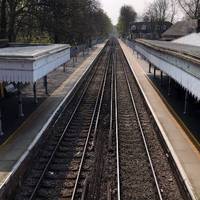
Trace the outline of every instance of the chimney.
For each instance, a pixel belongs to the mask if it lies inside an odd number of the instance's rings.
[[[200,33],[200,18],[198,19],[197,20],[197,33]]]

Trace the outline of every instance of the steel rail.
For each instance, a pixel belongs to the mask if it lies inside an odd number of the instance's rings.
[[[117,172],[117,194],[118,200],[122,199],[121,198],[121,190],[120,186],[121,188],[120,181],[120,165],[119,148],[119,133],[118,129],[119,131],[118,118],[118,108],[117,91],[117,77],[116,70],[114,70],[117,68],[117,56],[116,54],[116,58],[115,69],[113,68],[114,72],[114,92],[115,98],[114,96],[115,100],[115,126],[116,142],[116,154],[117,160],[116,158]]]
[[[96,101],[95,106],[92,117],[89,129],[87,135],[86,141],[84,147],[83,153],[81,159],[80,165],[79,166],[78,175],[77,175],[75,184],[72,195],[71,200],[74,200],[75,198],[76,193],[77,189],[78,183],[80,176],[83,165],[83,164],[85,157],[86,152],[88,145],[89,139],[91,135],[92,131],[93,124],[95,120],[95,116],[98,108],[98,111],[100,106],[101,108],[102,101],[102,97],[104,93],[105,88],[105,84],[108,71],[109,64],[107,64],[106,67],[103,78],[101,84],[100,89],[99,89]],[[99,121],[99,117],[97,114],[96,122]],[[86,185],[87,183],[89,181],[86,181]],[[86,195],[86,193],[83,194]]]
[[[97,113],[98,119],[99,119],[101,111],[102,105],[104,94],[105,88],[106,86],[107,76],[106,76],[103,89],[102,92],[101,98],[101,102],[99,106],[98,115]],[[93,144],[95,147],[96,141],[97,133],[99,122],[99,120],[96,120],[96,122],[94,132],[94,140]],[[108,74],[108,69],[112,63],[112,47],[111,47],[108,61],[107,72]],[[108,191],[110,188],[110,184],[111,186],[110,182],[107,186],[107,191],[108,193]],[[108,197],[107,195],[108,199],[109,198],[111,194],[110,191],[109,194],[107,193]],[[88,200],[84,198],[84,199],[82,198],[81,200]],[[112,87],[112,84],[109,86]],[[112,116],[112,113],[111,114]]]
[[[110,124],[109,128],[108,145],[108,151],[110,151],[110,153],[113,149],[112,147],[113,143],[112,145],[113,129],[113,115],[114,105],[113,101],[114,97],[113,99],[114,85],[114,48],[112,47],[111,61],[110,64],[112,67],[111,81],[110,88],[111,88],[110,91],[111,96],[110,101]],[[112,195],[111,182],[112,181],[108,180],[107,185],[107,200],[112,200]]]
[[[58,121],[60,119],[64,112],[71,102],[75,95],[74,93],[71,98],[70,96],[70,98],[69,101],[67,103],[63,108],[62,110],[57,117],[52,126],[54,128]],[[96,69],[94,73],[96,73],[96,71],[100,63],[99,64],[100,60],[100,57],[99,57],[96,64],[97,65]],[[105,50],[102,52],[100,53],[102,53],[101,55],[103,58],[105,51]]]
[[[65,127],[64,131],[62,132],[61,137],[60,137],[58,142],[55,147],[47,163],[46,164],[44,169],[38,181],[37,182],[36,186],[34,188],[33,192],[32,192],[30,197],[29,200],[33,200],[33,199],[35,196],[43,179],[45,174],[48,169],[50,164],[53,159],[56,152],[59,146],[63,139],[68,128],[71,123],[72,119],[74,118],[75,114],[79,107],[83,99],[90,84],[98,69],[98,67],[97,67],[91,77],[87,83],[75,108],[66,126]],[[62,115],[59,115],[59,119],[61,116]],[[61,111],[64,112],[64,110]]]
[[[92,147],[93,148],[95,144],[95,138],[97,133],[97,129],[99,121],[100,113],[103,99],[105,88],[107,78],[108,70],[110,62],[110,59],[107,60],[106,72],[103,82],[101,93],[100,100],[99,104],[98,109],[96,120],[94,131],[93,134],[94,132],[94,137]],[[87,185],[85,185],[84,188],[85,191],[84,192],[82,195],[81,200],[85,200],[86,195],[87,195],[86,191],[87,189]],[[85,179],[89,179],[89,175],[88,177]],[[88,184],[88,182],[85,183]],[[108,53],[110,53],[109,51]]]
[[[114,68],[114,53],[113,51],[111,55],[112,59],[112,68],[111,83],[111,92],[110,107],[110,122],[109,133],[109,137],[108,148],[110,152],[112,149],[112,142],[113,126],[113,99],[114,83],[114,70],[113,72]]]
[[[133,96],[132,90],[130,84],[127,73],[125,68],[123,59],[121,59],[121,64],[122,62],[123,69],[126,79],[127,84],[129,89],[129,93],[131,97],[131,102],[132,100],[133,107],[135,111],[136,116],[138,125],[139,125],[140,132],[142,137],[145,148],[148,158],[148,159],[151,169],[154,179],[156,187],[158,194],[160,200],[164,200],[163,199],[160,187],[158,181],[158,180],[153,164],[150,154],[150,153],[147,142],[143,129],[141,121],[139,116],[138,109],[136,105],[135,100]]]
[[[92,144],[93,148],[95,146],[96,138],[97,130],[99,122],[99,120],[96,120],[94,131],[94,135],[93,146]],[[99,107],[97,115],[97,118],[99,118],[101,109],[101,106],[103,98],[103,93],[102,93],[100,101],[101,101],[101,105],[100,103]],[[108,72],[108,68],[110,63],[110,56],[107,64],[107,70]],[[104,81],[104,88],[105,90],[106,79]],[[106,77],[107,79],[107,76]]]

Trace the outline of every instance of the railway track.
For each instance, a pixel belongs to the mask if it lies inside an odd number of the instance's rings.
[[[43,148],[35,159],[33,166],[28,171],[23,183],[17,192],[15,199],[21,199],[43,199],[96,200],[105,200],[156,199],[175,200],[184,199],[173,171],[157,134],[158,130],[154,126],[142,96],[129,66],[117,41],[112,38],[108,43],[84,85],[62,110],[50,129],[52,133],[50,137]]]
[[[170,164],[159,137],[159,130],[154,125],[154,121],[150,113],[147,108],[146,104],[135,79],[121,49],[118,46],[118,68],[116,77],[117,81],[116,91],[118,98],[116,96],[116,101],[118,101],[118,121],[117,119],[118,125],[119,143],[120,167],[121,199],[175,199],[188,199],[183,193],[183,188],[178,186],[178,181],[173,169],[171,168]]]
[[[118,124],[119,144],[120,164],[120,176],[121,183],[122,199],[129,199],[135,196],[135,198],[150,199],[158,199],[162,200],[162,197],[160,189],[152,162],[146,142],[139,116],[138,115],[138,110],[135,104],[134,96],[133,95],[122,58],[121,54],[121,58],[118,62],[116,80],[117,78],[117,87],[116,91],[117,95],[116,99],[118,106],[118,120],[116,121]],[[143,192],[148,189],[147,193]],[[134,171],[134,175],[130,176]],[[135,184],[133,186],[130,182]],[[126,158],[129,157],[129,159]]]

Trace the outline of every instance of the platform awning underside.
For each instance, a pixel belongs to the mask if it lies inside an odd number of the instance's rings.
[[[0,49],[0,82],[5,82],[26,83],[33,83],[43,77],[49,74],[49,73],[70,60],[70,49],[68,45],[46,45],[48,46],[30,47],[26,47],[6,48]],[[16,52],[13,51],[16,50]]]
[[[190,59],[186,59],[179,57],[175,56],[175,54],[172,54],[160,51],[159,49],[155,50],[155,49],[140,43],[136,42],[135,46],[135,50],[141,54],[152,64],[175,80],[177,82],[192,95],[199,100],[200,100],[200,64],[197,62],[190,61]]]

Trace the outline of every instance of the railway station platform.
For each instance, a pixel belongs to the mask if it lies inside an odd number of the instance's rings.
[[[4,195],[5,188],[15,179],[15,175],[18,170],[20,165],[25,162],[26,158],[33,149],[35,145],[39,140],[42,136],[53,118],[56,114],[60,107],[67,101],[74,89],[78,84],[80,80],[84,77],[88,71],[90,67],[98,55],[105,45],[105,43],[96,45],[95,49],[91,50],[90,54],[84,59],[82,58],[78,58],[79,62],[76,63],[77,66],[72,66],[73,70],[68,76],[65,75],[65,80],[63,80],[63,75],[59,71],[63,72],[61,67],[58,71],[52,72],[55,73],[49,76],[49,87],[50,95],[43,100],[38,106],[27,118],[14,132],[0,147],[0,199],[5,199],[1,196]],[[38,83],[38,98],[43,98],[43,87],[42,81]],[[27,87],[23,92],[23,93],[32,99],[31,95],[33,95]],[[52,85],[57,85],[57,90],[56,88]],[[68,69],[66,66],[66,74]]]
[[[155,119],[160,129],[164,139],[169,148],[179,170],[193,198],[194,199],[199,200],[200,198],[200,154],[199,152],[186,133],[183,128],[178,122],[174,116],[170,111],[167,106],[163,101],[160,95],[155,89],[150,81],[147,77],[143,66],[140,66],[146,63],[144,62],[142,63],[133,52],[134,51],[123,42],[120,40],[120,44],[136,78],[141,88],[146,100]]]

